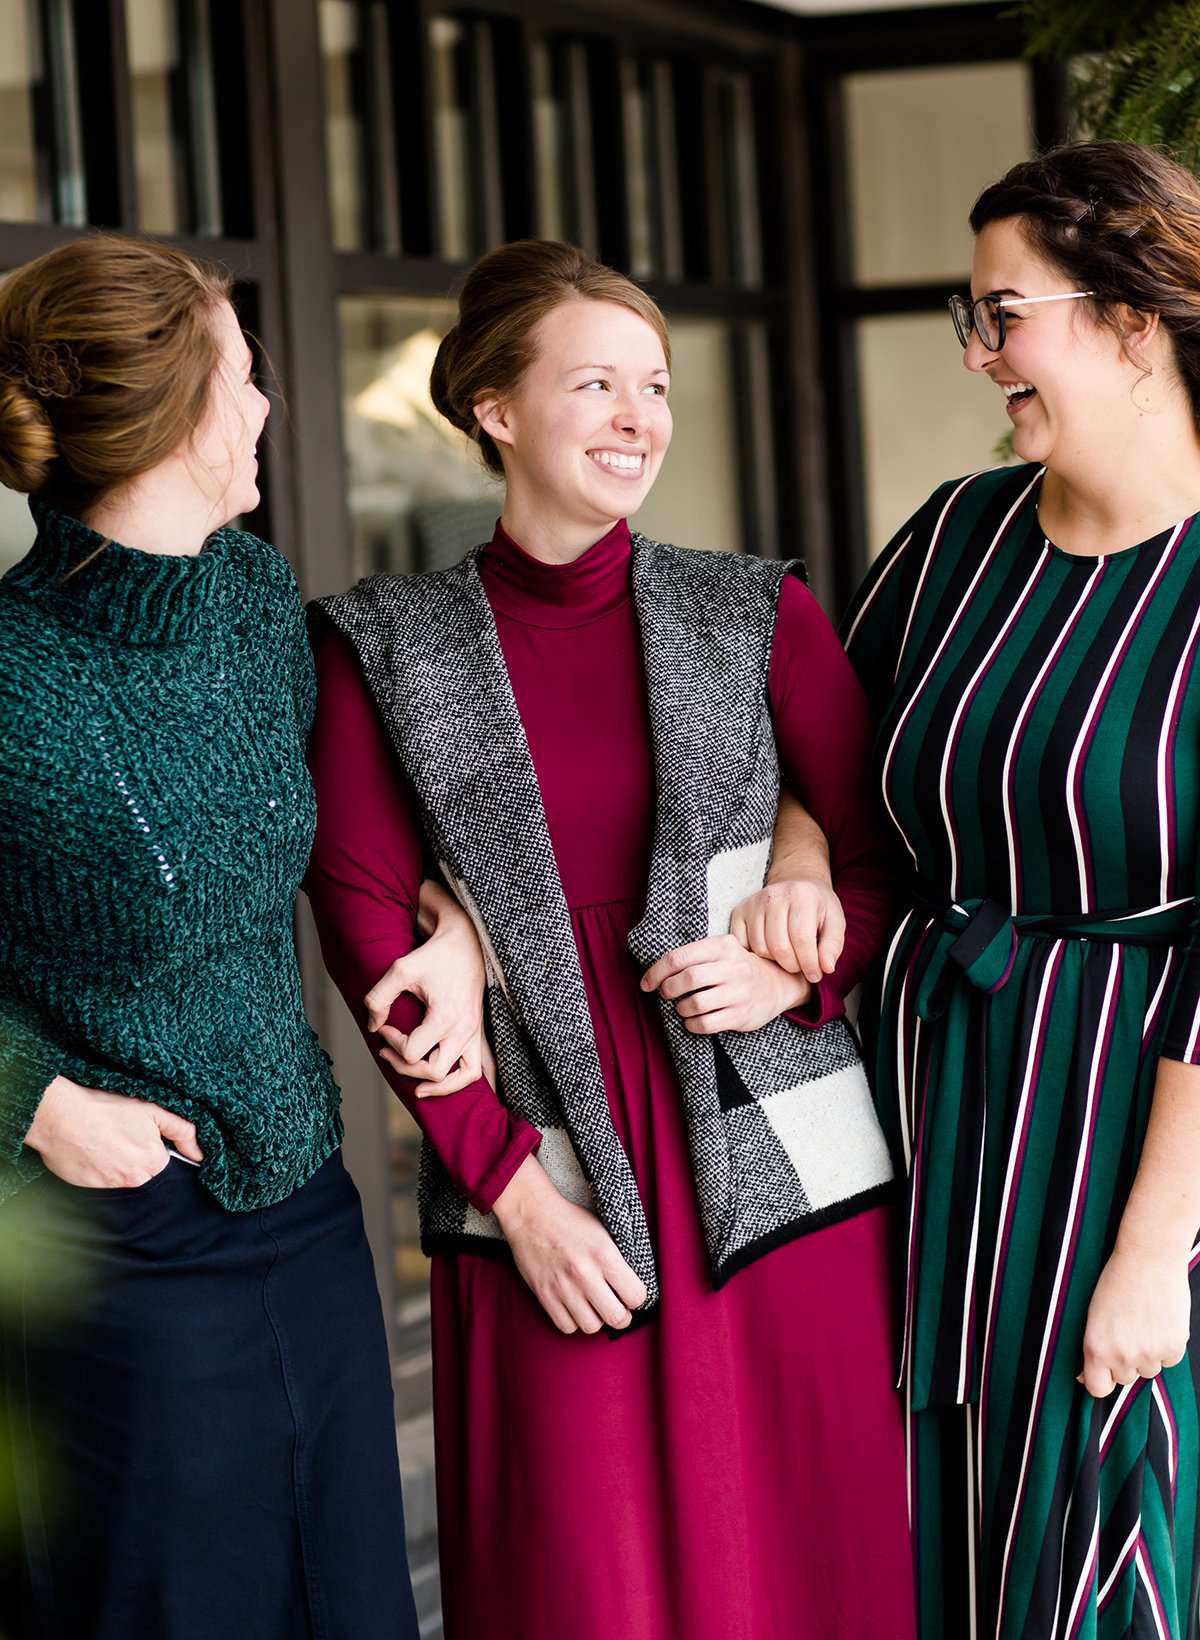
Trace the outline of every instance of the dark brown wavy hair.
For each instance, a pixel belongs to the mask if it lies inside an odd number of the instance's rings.
[[[1017,165],[980,195],[969,216],[973,233],[999,220],[1017,219],[1032,249],[1078,288],[1096,293],[1087,304],[1096,318],[1121,336],[1119,305],[1157,316],[1173,342],[1177,367],[1200,425],[1200,184],[1191,172],[1155,148],[1129,142],[1108,141],[1062,145]]]

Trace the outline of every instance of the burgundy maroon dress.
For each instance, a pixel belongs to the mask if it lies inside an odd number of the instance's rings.
[[[645,688],[630,585],[630,534],[623,522],[571,565],[535,561],[498,529],[480,565],[535,765],[582,963],[611,1109],[644,1199],[662,1278],[661,1314],[621,1337],[558,1334],[511,1263],[470,1254],[434,1256],[431,1274],[440,1545],[447,1640],[913,1640],[914,1620],[900,1403],[893,1390],[888,1210],[874,1209],[779,1247],[714,1292],[703,1246],[676,1079],[653,997],[642,993],[625,937],[641,911],[651,847],[654,785]],[[411,948],[422,864],[415,809],[348,645],[331,634],[319,649],[320,702],[311,753],[320,820],[308,887],[330,971],[360,1018],[364,993],[394,958]],[[781,600],[768,687],[785,775],[826,831],[850,932],[838,969],[799,1016],[813,1023],[834,1016],[878,946],[887,914],[886,872],[866,783],[870,725],[864,700],[831,628],[806,588],[789,579]],[[389,1079],[473,1204],[487,1211],[538,1137],[483,1082],[445,1099],[416,1101],[403,1078]],[[391,1017],[410,1030],[420,1009],[405,996]]]

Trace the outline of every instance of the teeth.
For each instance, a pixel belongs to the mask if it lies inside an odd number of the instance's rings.
[[[1011,384],[1007,383],[1001,384],[1002,390],[1007,398],[1011,399],[1016,394],[1027,391],[1034,391],[1032,384],[1021,382]]]
[[[622,454],[607,451],[589,452],[592,459],[599,464],[623,470],[640,470],[644,461],[644,454]]]

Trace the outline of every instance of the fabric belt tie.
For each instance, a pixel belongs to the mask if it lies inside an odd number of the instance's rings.
[[[921,880],[911,886],[916,908],[932,920],[919,955],[915,1013],[937,1033],[926,1048],[927,1074],[924,1087],[909,1094],[913,1136],[908,1188],[907,1262],[901,1382],[910,1392],[912,1409],[974,1402],[978,1395],[977,1318],[982,1320],[990,1282],[990,1263],[979,1252],[990,1240],[980,1215],[989,1144],[1004,1140],[988,1133],[986,1084],[988,1001],[1009,983],[1022,942],[1030,937],[1087,939],[1147,946],[1172,945],[1187,937],[1196,903],[1191,897],[1144,909],[1059,915],[1015,914],[994,899],[976,898],[949,901]]]

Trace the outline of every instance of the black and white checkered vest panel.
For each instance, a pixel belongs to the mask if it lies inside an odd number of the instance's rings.
[[[503,1100],[543,1133],[539,1159],[563,1193],[595,1210],[656,1303],[659,1293],[653,1246],[631,1167],[612,1123],[572,929],[529,748],[474,552],[452,570],[407,577],[375,577],[318,606],[351,643],[421,811],[430,850],[479,932],[489,970],[487,1013]],[[779,794],[779,769],[767,698],[767,678],[780,586],[797,565],[665,546],[634,535],[632,579],[645,663],[657,782],[655,838],[644,913],[628,937],[633,956],[643,968],[679,945],[727,930],[734,905],[764,882]],[[660,1011],[681,1086],[697,1199],[715,1284],[779,1244],[873,1204],[893,1172],[852,1034],[840,1019],[813,1031],[782,1018],[753,1033],[688,1034],[671,1005]],[[420,1207],[424,1247],[503,1251],[500,1227],[462,1198],[427,1145],[422,1160]]]

